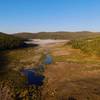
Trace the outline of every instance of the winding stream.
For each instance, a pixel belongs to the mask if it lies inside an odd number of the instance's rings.
[[[42,63],[44,64],[40,64],[37,68],[36,70],[35,68],[29,69],[23,69],[22,74],[23,72],[23,74],[27,79],[27,85],[32,85],[39,86],[43,85],[43,80],[45,79],[45,75],[44,77],[43,73],[45,70],[45,65],[50,64],[53,62],[52,57],[51,55],[47,54],[47,56],[46,54]],[[38,76],[37,72],[41,72],[43,74],[39,74]]]

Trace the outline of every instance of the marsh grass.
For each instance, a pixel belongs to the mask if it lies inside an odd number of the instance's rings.
[[[55,55],[55,52],[52,52],[53,56],[54,62],[67,62],[72,63],[70,62],[75,63],[86,63],[89,64],[87,63],[94,64],[92,63],[96,64],[100,64],[100,57],[99,57],[95,55],[91,55],[83,52],[79,49],[74,49],[69,45],[65,46],[63,46],[59,48],[58,53],[58,54]],[[68,52],[68,55],[64,55],[63,53],[63,55],[59,55],[59,50],[60,51],[62,51],[62,53],[66,52],[64,53]]]

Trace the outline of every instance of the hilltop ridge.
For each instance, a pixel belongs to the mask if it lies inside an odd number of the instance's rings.
[[[81,38],[89,36],[90,37],[91,36],[95,36],[100,35],[100,32],[92,32],[86,31],[72,32],[67,32],[60,31],[56,32],[44,32],[32,33],[28,32],[16,33],[12,35],[26,39],[39,39],[37,38],[42,39],[72,39]]]

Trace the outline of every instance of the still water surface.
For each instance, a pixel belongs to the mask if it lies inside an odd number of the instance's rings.
[[[27,79],[27,83],[28,85],[32,85],[41,86],[43,83],[44,78],[45,80],[45,76],[44,75],[40,75],[36,74],[36,69],[32,68],[34,69],[24,69],[22,72]],[[51,64],[52,62],[52,56],[48,54],[47,54],[44,59],[43,64],[38,66],[38,70],[43,71],[44,71],[45,65],[46,64]]]

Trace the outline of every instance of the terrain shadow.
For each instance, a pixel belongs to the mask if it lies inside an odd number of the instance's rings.
[[[0,74],[4,72],[8,69],[7,66],[9,62],[9,60],[5,52],[1,51],[0,52]]]
[[[40,45],[37,44],[25,44],[20,47],[14,49],[10,49],[12,50],[25,49],[30,48],[34,48]]]

